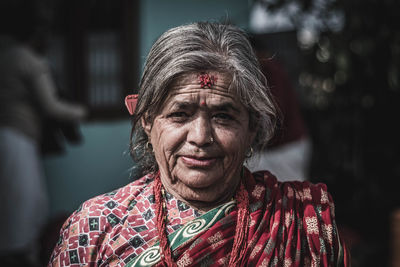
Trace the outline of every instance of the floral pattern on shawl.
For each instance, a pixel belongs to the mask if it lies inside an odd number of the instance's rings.
[[[245,257],[240,266],[350,266],[348,254],[340,240],[335,220],[333,201],[324,184],[314,184],[307,182],[290,182],[280,183],[268,172],[260,172],[252,174],[246,171],[246,185],[250,198],[251,220]],[[209,230],[198,235],[174,250],[175,260],[179,266],[224,266],[228,263],[235,233],[235,224],[237,211],[235,208],[231,213],[219,221]]]
[[[324,184],[312,184],[308,182],[290,182],[280,183],[268,172],[259,172],[252,174],[246,170],[245,175],[245,183],[250,199],[250,216],[248,240],[245,256],[241,263],[242,266],[349,266],[349,259],[340,241],[335,221],[333,201]],[[146,250],[150,248],[158,242],[155,226],[155,214],[154,196],[152,191],[153,175],[148,175],[116,191],[92,199],[84,203],[66,222],[61,231],[61,236],[50,260],[49,266],[124,266]],[[233,208],[231,212],[215,223],[207,230],[187,240],[174,250],[173,254],[178,266],[224,266],[228,263],[234,237],[237,209]],[[178,201],[171,195],[167,195],[169,215],[168,233],[176,232],[186,223],[200,216],[197,211]]]

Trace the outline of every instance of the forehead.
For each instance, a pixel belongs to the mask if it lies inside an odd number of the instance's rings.
[[[169,87],[169,92],[167,101],[173,99],[186,98],[184,99],[190,98],[194,100],[206,97],[207,99],[212,98],[227,98],[233,101],[239,101],[234,91],[230,87],[232,79],[230,75],[226,73],[214,72],[203,72],[199,73],[191,73],[183,75],[176,79]]]

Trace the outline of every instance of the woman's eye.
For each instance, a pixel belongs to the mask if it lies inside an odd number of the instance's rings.
[[[230,115],[226,113],[218,113],[213,116],[213,117],[218,120],[223,121],[228,121],[233,120],[233,117]]]
[[[188,115],[184,112],[174,112],[170,114],[170,117],[185,117]]]
[[[172,119],[175,120],[180,121],[184,120],[189,117],[189,114],[185,112],[174,112],[170,113],[167,117]]]

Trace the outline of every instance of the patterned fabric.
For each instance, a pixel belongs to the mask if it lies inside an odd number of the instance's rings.
[[[178,230],[168,236],[169,244],[172,250],[174,250],[194,238],[198,235],[206,231],[221,219],[225,217],[234,207],[236,202],[235,201],[231,201],[210,211],[198,218],[193,220],[182,227]],[[127,266],[133,266],[137,267],[148,266],[152,266],[160,261],[160,252],[159,241],[156,244],[146,250],[130,262],[129,262]]]
[[[334,218],[334,207],[331,197],[323,184],[314,185],[308,182],[292,182],[280,183],[268,172],[252,173],[245,171],[245,184],[249,193],[251,218],[249,227],[248,246],[242,266],[348,266],[349,260],[340,242]],[[157,244],[154,213],[155,208],[152,187],[153,175],[148,175],[133,183],[114,192],[90,200],[69,218],[63,227],[60,240],[53,253],[49,266],[124,266],[128,263],[133,266],[138,262],[136,257]],[[228,263],[234,237],[237,209],[233,208],[230,212],[215,221],[207,230],[181,240],[177,245],[172,246],[174,258],[179,266],[223,266]],[[168,194],[168,233],[173,233],[184,224],[196,218],[203,219],[216,209],[202,216],[197,212]]]
[[[123,266],[153,244],[158,241],[156,226],[154,195],[152,185],[153,175],[149,174],[130,184],[115,191],[99,196],[87,201],[72,214],[62,227],[60,238],[52,254],[49,266]],[[170,193],[166,193],[167,207],[169,211],[167,229],[168,233],[172,233],[186,223],[200,216],[199,212],[173,197]]]

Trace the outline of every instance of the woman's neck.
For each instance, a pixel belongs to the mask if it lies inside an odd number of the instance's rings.
[[[167,192],[177,199],[183,202],[189,206],[197,210],[201,214],[230,201],[234,199],[235,193],[240,183],[240,179],[238,179],[235,185],[228,187],[226,191],[217,198],[211,201],[195,199],[191,198],[186,198],[173,189],[176,188],[172,186],[167,182],[165,183],[161,177],[162,185]]]

